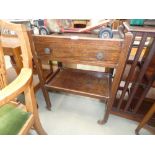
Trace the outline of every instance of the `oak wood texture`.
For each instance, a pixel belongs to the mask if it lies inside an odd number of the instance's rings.
[[[81,34],[78,36],[73,33],[71,36],[71,34],[44,36],[32,35],[30,36],[33,41],[33,53],[34,59],[39,60],[49,61],[50,60],[54,61],[58,61],[58,70],[52,74],[48,81],[44,81],[43,74],[41,67],[37,63],[39,76],[42,83],[42,87],[46,93],[48,88],[48,90],[54,90],[64,91],[76,94],[98,98],[105,101],[107,106],[106,108],[105,115],[102,120],[99,121],[99,125],[107,122],[111,108],[113,104],[116,93],[120,83],[121,76],[125,66],[126,61],[128,57],[128,51],[132,38],[132,34],[128,33],[120,36],[121,32],[120,34],[117,30],[117,38],[109,39],[102,39],[95,37],[91,37],[91,34],[86,36]],[[116,70],[113,79],[111,73],[104,73],[89,71],[85,71],[77,69],[70,69],[63,67],[63,63],[72,64],[80,64],[113,68]],[[48,92],[44,97],[49,100]],[[46,107],[51,107],[48,102]]]
[[[35,44],[35,48],[38,54],[38,58],[39,56],[43,57],[44,55],[44,60],[50,60],[57,61],[65,63],[78,64],[82,64],[98,66],[106,67],[110,67],[115,68],[118,63],[118,58],[120,54],[123,40],[109,40],[111,39],[104,40],[97,38],[88,38],[81,37],[77,39],[71,36],[72,37],[62,36],[43,36],[45,37],[39,36],[34,36],[33,39]],[[97,59],[97,54],[99,53],[103,54],[103,58],[100,60]],[[46,48],[49,48],[49,52],[48,56],[45,52]]]
[[[22,60],[21,51],[19,40],[17,37],[18,36],[7,35],[6,34],[4,38],[3,36],[3,49],[4,55],[10,56],[11,63],[16,72],[16,75],[14,72],[9,72],[12,73],[7,76],[12,76],[11,74],[13,73],[15,77],[16,76],[20,73],[20,72],[23,66]],[[40,87],[40,82],[38,77],[35,72],[35,68],[34,68],[35,66],[33,65],[33,81],[34,91],[37,92]],[[45,72],[45,79],[47,74]]]
[[[39,115],[38,113],[36,101],[35,99],[34,92],[32,84],[32,56],[28,37],[27,33],[26,28],[24,25],[18,24],[13,24],[6,21],[0,20],[1,39],[0,42],[0,62],[1,60],[0,67],[0,89],[1,87],[0,94],[0,106],[1,106],[10,102],[14,103],[17,108],[20,107],[24,107],[23,110],[27,110],[26,111],[31,113],[31,114],[29,118],[18,134],[27,134],[31,128],[32,126],[36,130],[38,134],[46,134],[46,133],[42,127],[41,123],[39,119]],[[6,78],[6,70],[4,60],[4,55],[3,51],[5,47],[5,39],[6,35],[4,34],[3,36],[3,34],[4,29],[5,30],[15,31],[17,36],[19,40],[21,51],[23,62],[23,66],[21,71],[18,77],[11,83],[7,85]],[[15,99],[19,94],[23,92],[24,90],[25,100],[25,106],[17,103],[15,102],[16,100]],[[12,39],[14,38],[9,38]]]
[[[108,73],[97,72],[93,71],[86,71],[78,69],[74,69],[64,68],[57,73],[53,79],[51,79],[49,83],[47,83],[46,87],[48,88],[55,89],[61,91],[71,92],[77,94],[86,96],[93,97],[101,99],[105,98],[108,99],[109,97],[111,84],[110,86],[110,81],[111,79]]]
[[[12,38],[12,35],[5,35],[5,37],[3,37],[3,47],[4,55],[6,55],[10,56],[11,60],[11,62],[16,71],[17,74],[19,74],[22,67],[23,67],[22,64],[21,51],[19,41],[17,37],[18,36],[13,36]]]
[[[122,91],[119,97],[115,99],[115,103],[114,103],[112,112],[116,114],[116,115],[120,115],[126,118],[128,118],[134,120],[141,121],[149,109],[150,109],[154,102],[154,100],[146,98],[147,95],[150,89],[153,85],[155,74],[154,76],[155,70],[154,64],[155,56],[155,28],[151,27],[139,27],[129,26],[129,24],[128,23],[124,23],[124,31],[130,31],[132,32],[134,37],[133,38],[131,47],[129,50],[130,55],[126,65],[126,69],[122,78],[122,80],[126,82],[125,83],[124,87],[122,87]],[[154,122],[154,116],[147,122],[153,126]],[[133,53],[132,52],[134,49],[135,56],[133,56],[131,60],[130,57]],[[137,41],[138,38],[138,43]],[[127,93],[128,90],[128,95]]]
[[[0,92],[0,101],[1,101],[0,105],[2,105],[8,102],[12,99],[13,99],[17,96],[24,91],[26,86],[29,85],[32,79],[32,70],[31,70],[27,68],[23,68],[21,71],[21,72],[17,78],[6,87],[6,85]]]
[[[36,53],[35,48],[32,36],[32,31],[28,31],[28,35],[30,42],[31,50],[33,58],[37,73],[38,73],[39,81],[40,79],[40,84],[43,94],[43,95],[45,99],[46,104],[46,108],[49,110],[51,110],[51,103],[47,90],[46,92],[45,84],[46,78],[45,80],[45,75],[47,75],[46,77],[48,78],[53,72],[53,68],[51,69],[52,71],[51,70],[49,74],[48,72],[48,75],[44,73],[43,67],[41,67],[45,64],[48,64],[50,60],[51,59],[46,60],[45,62],[44,57],[43,55],[43,58],[38,58],[38,54],[37,56]],[[48,53],[47,55],[49,55]]]

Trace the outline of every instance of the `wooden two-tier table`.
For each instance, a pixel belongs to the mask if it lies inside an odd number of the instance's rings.
[[[51,104],[47,90],[54,90],[67,92],[90,97],[97,98],[105,102],[107,106],[106,107],[104,118],[100,122],[101,124],[106,122],[108,118],[110,110],[117,92],[120,82],[123,71],[128,55],[128,50],[130,46],[132,38],[132,34],[128,33],[124,34],[119,28],[119,31],[113,31],[114,35],[112,39],[104,39],[98,38],[97,34],[87,34],[71,33],[55,34],[46,36],[34,35],[29,35],[32,46],[32,52],[33,56],[38,72],[47,106],[48,110],[51,108]],[[49,62],[50,60],[58,62],[58,67],[56,71],[52,72],[46,80],[43,77],[42,64],[39,62]],[[75,68],[69,68],[64,66],[63,64],[80,64],[93,66],[104,67],[106,68],[105,72],[96,71],[88,70],[83,70]]]

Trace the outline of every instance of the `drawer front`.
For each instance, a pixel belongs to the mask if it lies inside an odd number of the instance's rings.
[[[34,38],[35,48],[39,56],[48,56],[52,60],[68,63],[83,64],[99,66],[115,67],[117,65],[122,46],[122,42],[114,40],[110,40],[90,39],[76,39],[66,38],[46,37],[37,37],[39,38]]]

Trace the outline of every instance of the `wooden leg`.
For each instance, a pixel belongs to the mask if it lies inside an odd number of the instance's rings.
[[[153,115],[155,112],[155,103],[154,103],[150,110],[147,112],[143,119],[138,126],[135,131],[135,135],[136,133],[138,135],[141,128],[143,128],[145,124],[146,124]]]
[[[47,134],[43,128],[40,122],[39,117],[36,117],[34,121],[34,128],[39,135],[47,135]]]
[[[32,113],[34,118],[34,122],[33,126],[37,133],[43,135],[47,134],[43,128],[40,121],[39,116],[38,110],[37,107],[37,103],[35,97],[32,82],[31,85],[24,91],[25,97],[25,104],[27,111]]]
[[[46,103],[46,108],[49,110],[51,110],[51,106],[52,106],[48,92],[45,86],[46,77],[45,79],[44,77],[43,70],[41,66],[41,61],[40,60],[36,60],[36,57],[34,60],[38,74],[38,75],[40,82],[40,86],[43,93],[44,98]]]
[[[40,81],[40,85],[43,93],[43,95],[45,99],[46,105],[48,110],[51,110],[51,105],[52,107],[48,92],[45,87],[45,81],[43,71],[41,60],[41,58],[40,60],[36,54],[35,49],[33,42],[33,40],[31,32],[29,30],[28,34],[30,42],[32,55],[33,57],[34,64],[36,68],[38,76]],[[50,64],[51,66],[51,63]]]
[[[105,105],[106,103],[105,107],[105,111],[104,118],[103,119],[98,121],[98,124],[102,125],[106,123],[109,117],[110,112],[109,107],[109,100],[106,100],[106,101]]]
[[[46,104],[46,108],[49,110],[51,110],[52,105],[50,100],[48,92],[45,86],[45,81],[42,67],[41,66],[41,61],[36,59],[36,57],[34,60],[38,74],[38,75],[40,82],[40,86],[43,93],[43,95],[45,99]]]
[[[49,110],[51,110],[51,103],[50,98],[48,92],[45,87],[45,86],[41,84],[41,88],[46,102],[47,108]]]

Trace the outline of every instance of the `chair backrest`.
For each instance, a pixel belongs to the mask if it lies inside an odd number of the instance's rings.
[[[30,71],[32,71],[32,57],[30,45],[26,27],[24,26],[26,25],[18,24],[13,24],[7,21],[1,20],[0,21],[0,29],[1,33],[0,38],[0,87],[1,89],[5,87],[7,85],[6,74],[6,70],[4,60],[4,49],[7,47],[13,47],[18,45],[21,49],[21,54],[23,65],[23,69],[29,69],[28,75],[29,73],[30,75]],[[34,93],[31,91],[29,90],[32,89],[33,88],[32,83],[32,76],[31,78],[31,83],[26,83],[28,84],[24,87],[25,89],[26,90],[22,89],[25,93],[26,102],[25,100],[25,102],[29,110],[29,111],[33,111],[33,105],[31,104],[35,104],[35,100]],[[20,88],[21,82],[22,84],[22,79],[26,79],[26,75],[22,78],[20,75],[21,80],[19,80],[19,85],[16,85],[19,90],[21,90]],[[13,96],[17,96],[16,97],[18,96],[14,94]],[[21,93],[23,92],[21,91],[20,91]],[[19,93],[18,94],[19,96]]]
[[[3,54],[6,52],[10,52],[10,48],[14,48],[19,47],[21,50],[21,55],[23,62],[23,67],[30,68],[32,68],[32,58],[30,46],[28,41],[28,37],[26,28],[24,25],[18,24],[14,24],[7,22],[9,21],[0,20],[0,56],[0,88],[2,88],[5,86],[6,86],[7,81],[6,78],[6,72],[4,60]]]
[[[20,46],[23,60],[23,67],[32,68],[32,57],[30,45],[29,40],[27,33],[27,30],[25,26],[21,24],[13,24],[9,22],[1,20],[0,21],[0,28],[1,34],[0,32],[1,47],[2,51],[5,47],[12,46],[17,46],[17,43],[19,47]]]

